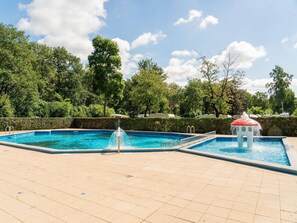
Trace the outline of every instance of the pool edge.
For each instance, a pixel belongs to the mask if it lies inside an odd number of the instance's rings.
[[[245,159],[241,158],[231,157],[219,154],[211,153],[195,150],[190,149],[188,148],[194,145],[192,145],[184,148],[180,148],[176,151],[178,151],[191,154],[196,155],[223,160],[241,164],[258,167],[265,169],[281,172],[291,174],[297,175],[297,152],[292,145],[288,142],[284,136],[280,136],[275,138],[282,138],[286,153],[287,156],[291,165],[292,166],[285,166],[277,164],[272,164],[264,162]],[[196,144],[204,143],[210,140],[213,140],[213,138]]]
[[[264,162],[238,158],[232,157],[211,153],[194,150],[188,148],[194,145],[182,145],[174,147],[168,148],[154,148],[132,149],[123,149],[119,152],[127,153],[140,152],[167,152],[174,151],[192,154],[212,158],[223,160],[246,165],[257,167],[261,168],[280,172],[285,173],[297,175],[297,152],[292,144],[285,139],[288,137],[282,136],[276,136],[275,138],[282,138],[286,151],[287,156],[291,165],[288,167],[276,164],[271,164]],[[43,147],[33,146],[29,145],[12,143],[10,142],[0,141],[0,145],[8,146],[13,148],[22,149],[39,152],[50,154],[72,154],[95,153],[117,153],[117,150],[95,149],[91,150],[60,150]],[[68,130],[64,130],[45,130],[25,131],[28,133],[32,132],[53,131],[80,131],[75,129]],[[144,133],[149,131],[137,131],[133,130],[130,132],[142,132]],[[201,143],[206,142],[214,138],[210,138],[210,139],[200,142]],[[95,131],[90,129],[91,130],[81,130],[84,131]],[[223,136],[215,136],[215,138],[221,137]],[[175,134],[184,134],[182,133],[172,133]],[[155,133],[153,130],[149,132]],[[273,138],[271,137],[264,137],[267,138]],[[106,131],[112,131],[111,129]],[[168,133],[167,131],[163,133]]]

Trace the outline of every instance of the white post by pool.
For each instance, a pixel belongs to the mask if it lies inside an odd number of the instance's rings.
[[[112,114],[111,117],[117,118],[118,122],[118,128],[117,137],[117,141],[118,153],[120,153],[121,136],[120,122],[120,118],[129,118],[129,116],[118,114]]]
[[[121,141],[120,136],[120,127],[118,127],[117,139],[118,145],[118,153],[120,153],[120,145]]]

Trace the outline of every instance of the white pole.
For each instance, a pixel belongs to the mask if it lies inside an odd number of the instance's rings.
[[[118,143],[118,153],[120,153],[120,141],[121,143],[120,134],[120,127],[118,127],[117,141]]]

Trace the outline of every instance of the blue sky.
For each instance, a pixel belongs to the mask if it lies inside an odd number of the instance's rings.
[[[216,58],[223,61],[227,51],[238,58],[238,66],[246,72],[244,88],[251,92],[259,90],[265,91],[265,85],[269,80],[269,74],[275,65],[279,65],[287,72],[291,74],[297,74],[297,25],[297,0],[240,0],[211,1],[207,0],[152,0],[148,1],[136,0],[88,0],[61,0],[57,1],[41,0],[1,0],[0,15],[0,22],[14,25],[31,35],[31,40],[41,42],[51,46],[63,46],[71,52],[84,60],[91,51],[91,39],[97,35],[113,39],[118,43],[123,64],[122,68],[125,78],[131,77],[135,72],[139,60],[143,58],[151,58],[167,71],[168,81],[185,85],[188,79],[200,76],[197,70],[200,62],[196,60],[201,55],[211,58]],[[292,87],[296,90],[297,80],[294,79]]]

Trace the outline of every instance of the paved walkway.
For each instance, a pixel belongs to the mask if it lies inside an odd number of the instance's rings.
[[[147,222],[155,223],[178,222],[182,223],[197,222],[220,222],[233,223],[238,222],[281,223],[297,222],[297,176],[280,173],[225,161],[176,152],[109,154],[87,154],[53,155],[0,146],[0,222],[6,223],[23,222],[33,223],[62,222],[77,223],[115,222],[126,223]]]

